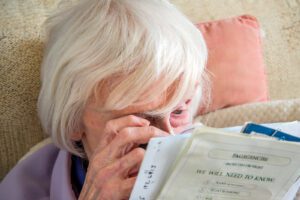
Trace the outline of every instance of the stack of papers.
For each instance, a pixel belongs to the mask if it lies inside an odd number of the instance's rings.
[[[188,133],[175,136],[156,138],[151,139],[148,145],[146,153],[133,190],[130,199],[147,200],[160,199],[158,200],[169,199],[214,200],[235,199],[248,200],[259,199],[263,200],[270,199],[293,199],[299,187],[300,183],[299,179],[300,173],[300,143],[295,142],[283,141],[284,138],[276,138],[263,136],[255,131],[250,131],[251,134],[240,134],[241,131],[249,130],[250,124],[246,124],[246,126],[233,127],[222,129],[216,129],[204,127],[198,127]],[[300,136],[300,122],[290,122],[286,123],[263,124],[264,127],[271,128],[278,132],[291,135],[296,137]]]

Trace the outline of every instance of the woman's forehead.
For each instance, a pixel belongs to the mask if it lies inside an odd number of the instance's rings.
[[[178,86],[180,79],[176,79],[167,89],[162,89],[166,87],[164,87],[161,82],[158,81],[153,83],[145,89],[144,87],[144,91],[137,100],[132,103],[128,106],[122,109],[106,109],[105,106],[108,97],[113,89],[113,88],[108,85],[108,82],[105,82],[100,89],[100,91],[98,90],[97,94],[95,94],[96,98],[92,98],[89,104],[89,107],[94,109],[100,112],[104,112],[113,114],[124,115],[142,113],[146,113],[156,111],[162,108],[166,108],[170,102],[174,95],[178,89]],[[188,100],[193,98],[197,84],[190,88],[190,90],[186,91],[184,96],[174,107],[169,109],[174,109],[180,104]],[[122,77],[115,77],[114,81],[121,82]]]
[[[127,107],[121,110],[117,110],[111,112],[116,114],[120,115],[139,114],[145,114],[159,109],[162,108],[168,104],[169,100],[170,97],[164,93],[160,95],[157,95],[154,99],[153,97],[153,101],[146,103],[142,100]],[[183,103],[192,98],[193,98],[193,94],[190,92],[186,93],[184,96],[184,98],[172,109],[175,109]],[[195,91],[193,90],[192,90],[193,92]]]

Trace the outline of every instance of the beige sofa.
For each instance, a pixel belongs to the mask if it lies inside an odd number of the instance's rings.
[[[59,5],[57,0],[0,0],[0,109],[0,180],[14,164],[33,146],[41,141],[46,137],[42,132],[36,112],[36,104],[39,88],[39,69],[42,58],[44,34],[42,24],[46,17],[48,12],[55,9],[59,6],[70,5],[74,0],[63,0]],[[249,120],[261,122],[300,120],[300,100],[295,98],[300,98],[300,0],[284,0],[280,1],[268,0],[172,0],[194,23],[198,22],[224,18],[242,14],[252,14],[259,19],[265,33],[265,37],[263,41],[264,53],[268,78],[269,92],[270,99],[279,101],[246,105],[236,108],[228,108],[200,118],[210,126],[226,126],[240,124]]]

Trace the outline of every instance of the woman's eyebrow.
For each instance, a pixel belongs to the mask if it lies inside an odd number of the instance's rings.
[[[163,117],[159,115],[148,114],[150,113],[144,112],[140,112],[142,113],[137,113],[133,115],[146,119],[153,119],[157,118],[158,119]]]
[[[160,115],[159,113],[153,114],[152,113],[158,110],[160,110],[161,109],[157,108],[149,111],[136,112],[132,114],[134,115],[145,119],[154,118],[163,118],[165,114],[161,113]],[[181,108],[186,105],[190,103],[193,97],[193,95],[190,96],[180,101],[180,103],[174,107],[169,111],[170,113],[176,110]]]
[[[140,112],[142,113],[137,113],[133,115],[146,119],[147,118],[154,118],[157,116],[149,114],[146,112]]]

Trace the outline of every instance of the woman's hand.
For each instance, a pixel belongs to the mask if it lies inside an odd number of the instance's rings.
[[[160,136],[167,136],[167,133],[150,125],[149,121],[133,115],[129,115],[121,118],[111,120],[107,122],[103,133],[105,136],[89,159],[89,165],[85,182],[79,198],[81,200],[113,200],[128,199],[133,188],[139,168],[143,159],[145,151],[144,149],[139,147],[140,144],[148,143],[150,138]]]

